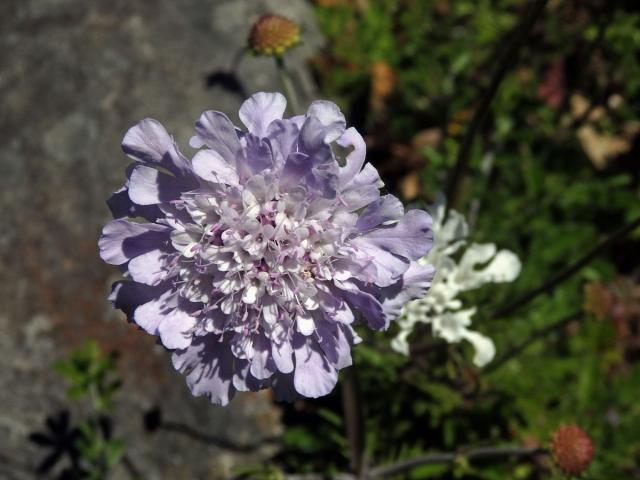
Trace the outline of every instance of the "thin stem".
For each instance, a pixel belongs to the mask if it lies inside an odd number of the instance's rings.
[[[447,200],[445,214],[445,221],[448,214],[449,206],[454,205],[457,199],[461,183],[467,171],[472,147],[476,136],[482,127],[486,118],[492,101],[509,68],[514,64],[521,46],[523,45],[536,21],[540,17],[548,0],[535,0],[528,12],[519,24],[517,25],[510,41],[506,40],[506,49],[500,53],[496,61],[497,65],[488,87],[484,93],[476,109],[460,146],[455,165],[450,176],[446,191]]]
[[[508,446],[497,447],[482,447],[467,451],[435,453],[422,455],[408,460],[404,460],[390,465],[374,468],[364,475],[363,479],[370,480],[401,474],[423,465],[433,464],[452,463],[461,457],[471,461],[485,459],[496,459],[508,457],[517,458],[528,458],[549,453],[546,449],[537,447],[527,448]],[[285,480],[356,480],[356,476],[346,473],[327,475],[314,473],[298,475],[285,475]]]
[[[575,312],[550,325],[533,331],[525,340],[518,344],[513,346],[506,351],[484,369],[484,373],[492,372],[520,354],[536,341],[564,328],[572,322],[580,318],[583,312]]]
[[[301,114],[300,106],[294,85],[293,84],[290,73],[286,67],[282,56],[276,56],[275,59],[276,65],[285,94],[290,104],[290,109],[294,115]]]
[[[519,309],[540,295],[551,291],[558,285],[572,276],[589,263],[601,252],[610,246],[614,244],[632,232],[640,225],[640,217],[621,228],[601,241],[593,248],[574,263],[565,269],[550,278],[542,284],[517,298],[512,302],[496,310],[492,316],[494,318],[507,316]]]
[[[258,439],[255,443],[245,444],[238,444],[224,438],[207,434],[197,430],[187,425],[176,422],[167,421],[163,421],[158,428],[164,430],[184,435],[196,441],[217,447],[221,449],[242,453],[251,453],[263,446],[263,445],[276,443],[279,439],[277,438],[268,438]]]
[[[482,459],[490,459],[508,457],[530,457],[547,453],[546,449],[538,448],[526,448],[510,446],[503,447],[482,447],[466,452],[447,452],[422,455],[408,460],[398,462],[388,466],[377,467],[369,472],[367,478],[372,479],[385,477],[399,474],[410,470],[416,467],[430,464],[451,463],[455,461],[459,458],[464,458],[470,461]]]
[[[348,441],[350,458],[350,468],[356,474],[357,478],[361,477],[364,467],[364,424],[361,406],[362,402],[358,380],[357,373],[354,366],[344,371],[342,390],[343,412],[344,410],[346,432]]]

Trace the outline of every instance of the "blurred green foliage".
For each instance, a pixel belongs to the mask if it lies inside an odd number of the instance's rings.
[[[551,1],[507,74],[472,150],[471,167],[455,205],[471,221],[473,239],[515,251],[523,261],[522,275],[511,285],[488,285],[463,297],[468,304],[479,306],[473,327],[494,338],[499,355],[537,330],[583,309],[585,283],[609,283],[622,276],[638,284],[639,232],[604,253],[573,277],[506,318],[492,318],[492,312],[574,262],[604,236],[640,215],[638,195],[640,76],[640,5],[633,1],[585,1]],[[476,446],[510,444],[547,446],[552,432],[563,423],[577,423],[595,439],[597,456],[583,479],[637,478],[640,474],[640,405],[637,401],[640,372],[639,355],[628,353],[640,334],[638,313],[625,315],[581,313],[579,319],[531,344],[523,353],[493,370],[479,371],[470,364],[470,347],[435,341],[426,328],[411,336],[416,352],[408,359],[390,350],[393,327],[387,336],[362,331],[365,341],[354,350],[362,390],[367,458],[371,465],[388,464],[427,452],[464,450]],[[495,59],[528,5],[523,0],[316,0],[317,19],[329,42],[314,63],[324,97],[335,99],[369,141],[369,159],[379,168],[389,189],[409,201],[427,205],[445,185],[473,111],[496,66]],[[285,449],[275,462],[286,472],[329,472],[348,470],[348,444],[345,436],[340,391],[325,399],[285,408]],[[397,478],[530,479],[564,478],[548,457],[531,461],[495,460],[420,467]],[[407,191],[403,185],[407,177],[419,179],[419,193]],[[416,142],[424,131],[437,133],[430,142]],[[411,150],[411,155],[398,155],[398,144]]]
[[[113,397],[120,390],[121,382],[116,376],[116,366],[117,356],[114,352],[104,353],[95,341],[89,340],[85,345],[72,351],[68,358],[57,362],[54,367],[70,384],[67,390],[67,396],[84,414],[82,419],[76,424],[71,423],[71,418],[68,409],[47,419],[48,432],[32,434],[30,440],[51,450],[37,469],[40,474],[51,474],[59,470],[59,479],[103,480],[109,477],[113,469],[122,461],[125,449],[124,441],[113,436],[113,427],[110,415],[113,405]]]
[[[70,386],[67,390],[67,394],[70,399],[79,399],[83,397],[88,397],[92,403],[93,408],[99,412],[107,410],[111,407],[114,394],[121,388],[121,380],[113,378],[116,366],[117,356],[115,352],[104,354],[95,341],[88,341],[84,346],[72,352],[68,359],[57,362],[54,369],[70,382]]]

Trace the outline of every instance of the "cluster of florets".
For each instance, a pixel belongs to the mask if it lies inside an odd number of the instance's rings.
[[[221,112],[207,111],[199,119],[190,145],[198,150],[190,162],[159,122],[147,118],[130,129],[123,139],[123,150],[136,161],[128,168],[128,182],[108,200],[115,219],[105,226],[100,242],[101,256],[106,262],[123,267],[126,279],[115,284],[112,294],[113,303],[173,353],[173,366],[187,375],[187,382],[194,395],[208,395],[213,403],[226,404],[235,392],[272,387],[277,398],[316,397],[329,393],[336,384],[338,371],[351,364],[351,346],[361,341],[352,326],[361,322],[376,330],[385,330],[407,301],[424,295],[430,284],[434,268],[416,263],[429,249],[432,243],[431,218],[425,211],[405,211],[400,201],[391,195],[380,196],[381,181],[375,168],[365,162],[365,142],[355,129],[347,127],[338,106],[326,101],[313,102],[306,114],[283,119],[286,102],[281,94],[257,93],[243,104],[238,115],[248,131],[240,130]]]
[[[595,454],[595,449],[594,444],[590,436],[581,428],[576,425],[562,425],[554,433],[551,442],[551,452],[556,463],[567,475],[579,475],[584,473],[594,458]]]
[[[434,266],[437,272],[428,294],[405,305],[398,320],[399,332],[392,342],[392,348],[406,355],[410,354],[408,338],[418,323],[431,325],[433,335],[452,343],[457,343],[463,340],[469,341],[475,349],[473,362],[478,366],[483,367],[492,360],[496,351],[493,341],[488,337],[471,329],[472,318],[476,311],[475,307],[463,308],[464,304],[458,297],[464,292],[476,289],[487,283],[501,283],[513,281],[520,274],[521,262],[514,252],[504,249],[499,251],[493,243],[481,244],[468,242],[469,228],[465,219],[459,212],[451,209],[446,217],[444,202],[434,206],[434,229],[436,240],[431,251],[418,263]]]
[[[254,53],[261,55],[271,55],[280,56],[288,50],[296,46],[300,41],[300,28],[298,24],[288,18],[278,15],[269,14],[261,17],[255,22],[251,30],[248,41],[249,46]]]

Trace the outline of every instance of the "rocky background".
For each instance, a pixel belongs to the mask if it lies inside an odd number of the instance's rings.
[[[321,45],[309,4],[299,0],[154,0],[133,2],[124,0],[3,0],[0,4],[0,139],[0,219],[0,475],[0,479],[34,479],[36,467],[46,452],[28,440],[31,433],[45,430],[45,420],[70,407],[64,393],[65,383],[51,365],[92,337],[105,349],[122,352],[117,369],[125,384],[116,401],[115,435],[127,440],[127,456],[144,479],[173,479],[226,478],[234,465],[267,457],[277,448],[266,440],[281,432],[279,413],[267,394],[241,395],[227,408],[211,406],[206,399],[191,397],[181,376],[171,369],[168,353],[113,311],[105,298],[119,272],[99,260],[96,244],[102,224],[110,217],[104,200],[123,183],[127,159],[120,150],[120,140],[129,126],[147,115],[163,122],[186,151],[193,123],[203,110],[213,108],[229,113],[234,120],[244,92],[280,89],[272,60],[246,56],[234,68],[251,25],[262,13],[282,13],[302,24],[305,43],[292,54],[290,62],[302,91],[309,97],[313,85],[304,69],[306,59]],[[206,443],[172,430],[146,434],[142,420],[145,412],[156,407],[167,420],[210,435]],[[128,478],[124,471],[115,473],[115,478]],[[80,413],[71,408],[71,420]],[[228,75],[235,68],[237,77]]]

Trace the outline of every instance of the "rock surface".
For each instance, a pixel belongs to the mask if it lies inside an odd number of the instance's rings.
[[[89,338],[95,338],[103,348],[120,350],[119,374],[124,378],[124,388],[116,402],[115,435],[127,440],[127,455],[145,479],[224,479],[235,464],[265,458],[275,447],[266,444],[255,451],[241,452],[224,445],[253,443],[281,432],[278,413],[267,393],[239,396],[225,409],[190,396],[182,377],[171,369],[168,353],[114,312],[106,300],[112,282],[119,273],[99,260],[96,244],[100,229],[109,216],[104,200],[123,183],[127,160],[118,147],[126,128],[147,115],[163,122],[186,152],[192,124],[203,110],[213,108],[227,112],[235,120],[242,97],[229,89],[235,85],[228,74],[244,45],[251,24],[261,14],[271,12],[286,15],[302,24],[305,44],[292,53],[290,63],[307,97],[312,82],[304,71],[304,61],[321,43],[308,3],[297,0],[161,0],[138,2],[113,0],[4,0],[0,6],[0,95],[3,100],[0,123],[3,147],[0,151],[0,201],[2,224],[0,231],[0,364],[0,479],[34,478],[33,470],[46,452],[28,441],[29,433],[43,429],[45,418],[68,407],[63,381],[51,366]],[[272,59],[244,57],[236,68],[246,92],[280,89]],[[142,427],[142,413],[157,405],[166,418],[221,439],[220,445],[206,445],[183,434],[162,430],[150,436]],[[113,478],[128,478],[126,471],[116,472]],[[82,413],[72,407],[72,418]]]

